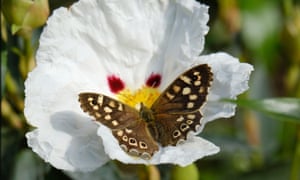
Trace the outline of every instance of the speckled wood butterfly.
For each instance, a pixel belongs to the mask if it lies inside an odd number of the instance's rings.
[[[79,101],[83,110],[93,116],[97,121],[111,129],[113,135],[118,141],[121,148],[130,155],[140,157],[144,159],[150,159],[159,148],[158,142],[162,146],[175,145],[186,140],[188,132],[197,130],[200,126],[200,120],[203,116],[199,110],[206,100],[209,88],[213,75],[210,68],[207,64],[203,64],[194,67],[185,72],[175,79],[169,86],[156,100],[150,108],[146,107],[141,103],[140,111],[105,95],[94,93],[79,93]]]

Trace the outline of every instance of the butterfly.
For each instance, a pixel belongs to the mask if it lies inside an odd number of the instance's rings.
[[[125,152],[132,156],[136,156],[148,161],[159,149],[159,144],[163,147],[171,145],[175,146],[186,141],[188,132],[192,131],[196,132],[199,127],[202,116],[200,109],[206,101],[210,86],[213,79],[213,74],[210,67],[206,64],[201,64],[190,69],[180,75],[166,88],[154,102],[150,108],[147,107],[141,102],[139,111],[136,109],[117,100],[102,94],[87,92],[80,93],[79,96],[80,107],[97,121],[111,129],[113,136],[117,139],[120,146]]]

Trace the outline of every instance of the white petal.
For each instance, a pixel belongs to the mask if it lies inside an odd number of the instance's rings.
[[[51,122],[51,126],[47,127],[41,127],[33,131],[26,134],[26,138],[28,139],[28,144],[33,150],[35,152],[47,162],[51,163],[54,167],[70,171],[91,171],[101,166],[108,161],[108,157],[104,152],[102,143],[100,138],[96,135],[96,131],[97,125],[93,122],[86,122],[85,119],[71,112],[60,112],[52,116]]]
[[[209,18],[208,15],[208,7],[197,2],[192,0],[186,1],[177,1],[177,3],[171,4],[168,8],[169,13],[166,13],[168,18],[169,24],[167,28],[165,41],[162,47],[158,50],[157,54],[153,57],[153,61],[148,71],[153,72],[151,71],[158,72],[161,68],[162,76],[162,86],[159,88],[162,90],[167,87],[169,83],[173,81],[175,77],[187,69],[192,62],[193,57],[198,56],[202,52],[204,44],[204,37],[208,31],[208,27],[206,24]]]
[[[236,99],[237,95],[242,93],[248,89],[248,79],[249,81],[251,71],[253,71],[253,67],[249,64],[245,63],[240,63],[238,59],[231,56],[225,53],[217,53],[198,57],[195,62],[198,64],[203,64],[207,63],[211,66],[213,74],[213,82],[209,92],[207,102],[201,111],[203,114],[203,118],[202,123],[204,124],[209,121],[220,118],[227,118],[233,116],[235,112],[236,105],[218,101],[224,98]]]
[[[168,163],[177,164],[183,166],[185,166],[205,156],[212,155],[219,152],[219,148],[213,144],[199,137],[192,135],[188,137],[188,140],[181,144],[176,146],[169,146],[162,148],[161,146],[159,152],[155,153],[153,157],[149,161],[141,159],[136,157],[130,156],[121,149],[117,140],[113,136],[110,130],[104,126],[100,126],[98,130],[98,135],[103,138],[103,143],[105,148],[105,152],[109,155],[111,159],[116,159],[124,163],[135,164],[157,164]]]
[[[208,8],[200,4],[193,0],[183,1],[144,1],[132,0],[116,1],[82,0],[70,7],[69,9],[63,8],[54,11],[54,15],[49,18],[47,25],[40,39],[40,46],[37,54],[38,64],[43,61],[60,62],[63,56],[69,61],[80,63],[83,69],[92,72],[102,71],[119,75],[132,89],[139,88],[144,82],[148,75],[154,71],[156,72],[163,67],[167,68],[171,73],[178,64],[173,62],[187,60],[186,56],[191,57],[198,54],[202,51],[204,42],[204,36],[208,31],[206,24],[208,20]],[[164,61],[171,65],[163,66]]]
[[[162,149],[160,160],[156,163],[170,163],[177,164],[181,166],[185,166],[190,164],[195,161],[206,156],[212,155],[218,153],[220,148],[216,146],[210,142],[200,137],[194,136],[190,136],[184,143],[176,146],[169,146]]]
[[[108,87],[104,86],[105,82],[98,81],[96,82],[91,81],[86,75],[85,77],[85,71],[81,71],[75,64],[71,64],[67,61],[63,61],[59,64],[51,63],[42,63],[37,66],[34,71],[30,73],[25,83],[25,107],[24,112],[28,122],[32,125],[37,127],[44,126],[48,126],[50,121],[51,115],[58,112],[65,111],[75,111],[73,112],[84,114],[80,108],[78,100],[78,94],[83,91],[90,90],[96,92],[108,90]]]
[[[82,91],[86,88],[95,90],[96,93],[101,88],[101,82],[99,87],[84,76],[84,72],[80,71],[79,67],[67,61],[62,61],[57,64],[49,62],[42,62],[30,73],[28,78],[25,83],[25,107],[24,111],[27,121],[38,129],[27,135],[28,142],[29,146],[43,158],[55,167],[70,170],[90,171],[100,166],[107,161],[107,155],[104,153],[102,143],[96,135],[96,125],[92,123],[90,118],[80,109],[78,100],[78,93]],[[64,126],[60,125],[65,122]],[[85,160],[83,164],[83,159]]]

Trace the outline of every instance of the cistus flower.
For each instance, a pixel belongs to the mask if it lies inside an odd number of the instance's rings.
[[[42,158],[57,168],[72,171],[91,171],[101,166],[111,159],[116,159],[124,163],[135,163],[150,164],[171,163],[185,166],[200,158],[217,153],[220,149],[210,142],[198,136],[207,122],[223,117],[232,117],[235,112],[235,105],[218,101],[223,98],[234,98],[248,89],[248,81],[250,73],[253,69],[251,65],[245,63],[241,63],[235,58],[225,53],[218,53],[199,56],[203,49],[205,35],[208,31],[208,7],[193,0],[162,1],[154,0],[147,1],[131,0],[118,1],[92,0],[81,0],[70,7],[57,9],[49,19],[40,39],[40,44],[36,55],[37,66],[29,75],[25,85],[25,115],[28,122],[36,129],[26,134],[29,146]],[[140,103],[149,107],[180,74],[200,64],[207,64],[211,69],[213,77],[205,103],[200,109],[202,116],[200,126],[195,133],[189,133],[185,141],[175,146],[159,146],[158,151],[148,160],[127,154],[120,146],[111,129],[96,121],[81,109],[78,97],[79,93],[91,92],[105,95],[138,110]]]

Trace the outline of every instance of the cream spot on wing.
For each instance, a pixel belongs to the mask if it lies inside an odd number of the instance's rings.
[[[119,111],[123,111],[123,106],[120,102],[118,108]]]
[[[191,88],[187,87],[185,87],[184,89],[183,87],[182,94],[185,95],[192,93],[191,92]]]
[[[98,112],[94,112],[96,113],[94,114],[96,118],[100,118],[101,116],[102,115]]]
[[[166,95],[169,100],[171,100],[176,96],[168,92],[166,92]]]
[[[111,116],[109,115],[105,115],[104,118],[106,120],[111,120]]]
[[[205,90],[205,88],[204,87],[200,87],[199,92],[199,93],[203,93]]]
[[[140,157],[143,159],[148,160],[152,157],[151,156],[149,153],[145,152],[143,152]]]
[[[124,132],[123,130],[118,130],[117,133],[118,136],[123,136]]]
[[[109,113],[113,112],[112,111],[112,109],[110,107],[106,106],[102,109],[104,109],[104,112]]]
[[[193,121],[192,120],[188,120],[185,122],[189,125],[193,124]]]
[[[193,71],[193,75],[197,76],[201,73],[199,71],[195,71],[194,73]]]
[[[184,120],[184,118],[185,117],[181,116],[175,120],[178,122],[180,122]]]
[[[176,138],[180,136],[181,134],[182,133],[178,130],[175,130],[173,133],[173,138]]]
[[[189,109],[194,107],[194,103],[193,102],[189,102],[188,104],[187,102],[187,108],[189,108]]]
[[[194,114],[188,114],[187,117],[189,119],[195,119],[196,115]]]
[[[98,109],[99,111],[99,106],[98,105],[94,105],[93,108],[93,110],[97,111]]]
[[[184,132],[185,131],[189,129],[189,126],[187,124],[183,123],[180,125],[180,130]]]
[[[174,86],[172,87],[174,92],[177,93],[181,90],[181,87],[176,85],[172,85]]]
[[[129,144],[133,146],[138,146],[137,140],[134,138],[129,138]]]
[[[100,106],[102,106],[103,102],[103,96],[101,95],[99,95],[97,101]]]
[[[138,156],[139,155],[139,151],[136,149],[129,149],[128,154],[132,155],[133,156]]]
[[[122,140],[126,142],[128,141],[128,138],[125,134],[123,137],[122,135]]]
[[[117,107],[116,106],[116,105],[115,101],[110,101],[108,105],[113,108]]]
[[[120,146],[126,153],[128,150],[128,149],[126,145],[122,144]]]
[[[180,79],[187,84],[189,84],[190,86],[191,82],[191,79],[188,77],[183,75],[179,77],[181,78]]]
[[[201,85],[201,81],[196,81],[195,80],[194,85],[197,86]]]
[[[128,134],[132,133],[134,131],[131,129],[125,128],[125,132]]]
[[[148,147],[146,143],[142,141],[139,142],[139,147],[142,149],[147,149]]]
[[[198,96],[195,94],[191,94],[190,96],[189,94],[189,99],[192,100],[196,100]]]
[[[114,120],[111,122],[113,126],[118,126],[119,124],[117,120]]]

